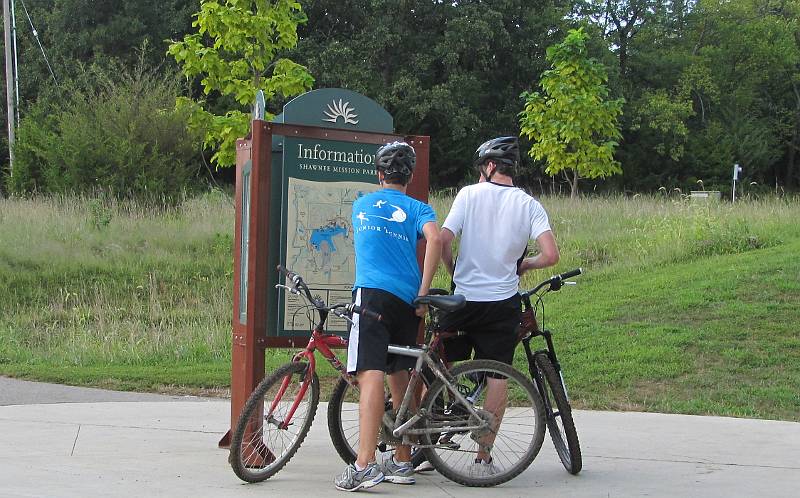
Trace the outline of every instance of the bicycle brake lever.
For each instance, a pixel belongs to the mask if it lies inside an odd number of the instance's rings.
[[[297,295],[301,295],[300,291],[295,288],[291,287],[281,284],[277,284],[276,283],[275,288],[282,288],[287,290],[293,294]]]
[[[562,284],[565,285],[577,285],[577,282],[573,281],[563,281]]]
[[[354,324],[353,320],[348,316],[345,313],[337,311],[332,311],[334,315],[335,315],[346,320],[347,321],[351,324]]]

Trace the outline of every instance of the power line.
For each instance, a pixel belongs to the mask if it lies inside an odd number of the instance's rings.
[[[23,0],[20,0],[30,25],[32,29],[32,32],[39,46],[51,75],[53,78],[58,87],[58,82],[47,57],[43,47],[38,36],[38,33],[34,26]]]

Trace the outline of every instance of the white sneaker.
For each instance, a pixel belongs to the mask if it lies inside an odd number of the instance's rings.
[[[470,466],[469,473],[470,477],[477,478],[486,478],[494,475],[500,472],[498,468],[494,464],[491,458],[487,463],[481,459],[475,459],[474,463]]]
[[[340,476],[334,479],[335,486],[338,490],[347,491],[357,491],[361,489],[367,489],[380,483],[386,478],[375,462],[369,464],[365,469],[358,471],[353,464],[348,465]]]
[[[415,472],[427,472],[435,470],[433,466],[429,461],[426,460],[421,463],[415,468]]]

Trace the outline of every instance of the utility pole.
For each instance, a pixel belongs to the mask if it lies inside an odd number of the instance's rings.
[[[16,83],[14,63],[12,54],[13,42],[13,35],[11,25],[10,4],[10,0],[3,0],[5,62],[6,80],[7,112],[8,135],[9,155],[9,164],[10,176],[13,176],[14,155],[13,150],[15,142],[15,87]]]

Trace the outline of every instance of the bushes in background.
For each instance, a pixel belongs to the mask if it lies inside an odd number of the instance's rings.
[[[6,178],[7,191],[16,194],[109,191],[119,197],[151,198],[169,202],[177,200],[184,192],[196,189],[202,182],[202,160],[199,147],[200,139],[186,128],[187,116],[174,107],[175,97],[180,94],[181,82],[176,74],[160,69],[147,68],[142,62],[131,68],[113,62],[89,67],[77,80],[64,84],[54,97],[39,100],[25,115],[19,126],[15,151],[14,175]]]

